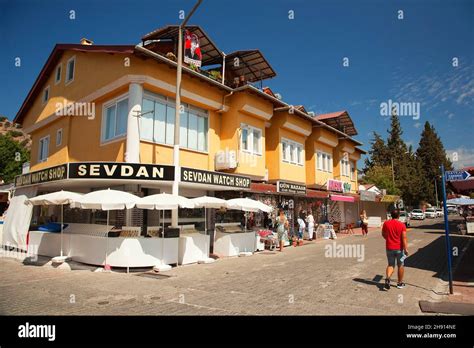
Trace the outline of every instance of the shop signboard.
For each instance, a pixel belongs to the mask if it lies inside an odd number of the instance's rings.
[[[251,180],[249,177],[229,174],[217,172],[200,170],[196,169],[181,167],[181,181],[183,182],[203,184],[211,185],[224,186],[242,189],[250,189]]]
[[[360,200],[363,201],[376,201],[376,193],[374,192],[369,191],[365,190],[361,190],[360,193]]]
[[[185,44],[184,57],[184,62],[188,64],[192,64],[197,67],[201,67],[202,53],[199,44],[199,39],[196,34],[192,33],[187,29],[184,34],[185,41],[184,46]]]
[[[84,162],[80,163],[69,163],[69,179],[115,179],[138,180],[157,180],[170,181],[174,180],[174,167],[165,165],[144,164],[134,163],[106,162]]]
[[[327,183],[327,189],[328,191],[343,192],[343,182],[338,180],[329,179]]]
[[[384,195],[381,200],[381,202],[393,203],[394,202],[398,201],[400,197],[396,195]]]
[[[60,165],[25,174],[20,175],[15,177],[15,186],[19,187],[38,184],[47,182],[60,180],[67,179],[68,173],[68,169],[66,164],[62,164],[64,165]]]
[[[299,194],[306,195],[306,187],[305,185],[297,184],[281,181],[277,181],[277,192],[286,193]]]
[[[351,190],[351,184],[346,182],[344,182],[343,185],[343,192],[350,192]]]

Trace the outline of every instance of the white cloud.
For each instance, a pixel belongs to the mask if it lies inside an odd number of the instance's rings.
[[[422,124],[418,122],[414,124],[414,127],[418,129],[419,128],[420,128]]]
[[[474,148],[470,148],[470,149],[463,147],[458,147],[458,148],[446,150],[447,155],[453,163],[453,166],[457,169],[458,169],[469,166],[474,166]]]

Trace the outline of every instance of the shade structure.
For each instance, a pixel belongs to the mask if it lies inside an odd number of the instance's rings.
[[[110,269],[110,267],[107,263],[107,258],[109,223],[109,210],[115,210],[130,209],[134,207],[139,199],[139,197],[127,192],[108,189],[104,190],[95,191],[84,195],[74,202],[74,206],[84,209],[98,209],[107,211],[107,222],[106,241],[105,260],[104,269]]]
[[[474,205],[474,199],[468,198],[454,198],[456,199],[451,199],[446,201],[447,204],[458,205]]]
[[[26,203],[34,205],[61,205],[70,204],[80,199],[83,195],[83,194],[67,191],[62,190],[55,192],[37,196],[26,200]]]
[[[228,208],[228,203],[226,200],[214,197],[206,196],[201,196],[203,197],[199,197],[191,199],[191,200],[194,204],[195,208],[212,208],[217,209],[224,208]]]
[[[263,211],[268,213],[272,211],[273,209],[272,207],[258,201],[252,199],[246,198],[235,198],[237,199],[232,199],[227,201],[229,209],[240,210],[244,211],[251,212]]]
[[[35,205],[61,205],[61,237],[60,256],[58,260],[62,263],[65,259],[63,256],[63,227],[64,223],[63,212],[63,205],[72,204],[76,201],[80,199],[83,195],[78,193],[67,191],[60,190],[56,192],[40,195],[29,199],[24,203]],[[54,257],[53,260],[54,263]]]
[[[115,190],[108,189],[106,190],[102,190],[91,192],[82,196],[82,197],[75,202],[75,206],[84,209],[116,210],[126,209],[130,209],[134,207],[139,199],[140,198],[136,196],[127,192]]]
[[[207,208],[213,209],[228,208],[228,204],[226,200],[208,196],[204,196],[191,199],[195,206],[195,208],[204,208],[205,212],[204,211],[205,219],[205,234],[206,242],[205,249],[207,254],[208,250],[207,239]],[[212,259],[208,258],[206,254],[203,258],[202,262],[206,263],[214,261]]]
[[[194,208],[194,204],[191,200],[181,196],[177,195],[173,195],[164,193],[157,194],[148,196],[138,199],[136,206],[141,209],[171,210],[181,208],[187,208],[191,209]]]

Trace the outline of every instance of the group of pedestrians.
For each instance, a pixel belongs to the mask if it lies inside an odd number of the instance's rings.
[[[315,221],[314,217],[309,210],[306,216],[304,213],[300,214],[297,220],[297,230],[293,237],[296,241],[296,245],[299,245],[303,239],[306,226],[308,227],[309,241],[313,240],[314,233]],[[284,244],[288,237],[289,223],[283,209],[280,209],[279,214],[276,220],[276,225],[277,235],[279,246],[280,251],[283,251]]]

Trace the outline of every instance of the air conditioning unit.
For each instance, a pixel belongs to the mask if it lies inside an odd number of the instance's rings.
[[[215,156],[215,168],[216,170],[229,169],[233,169],[237,167],[237,156],[236,151],[230,150],[232,151],[218,151]]]

